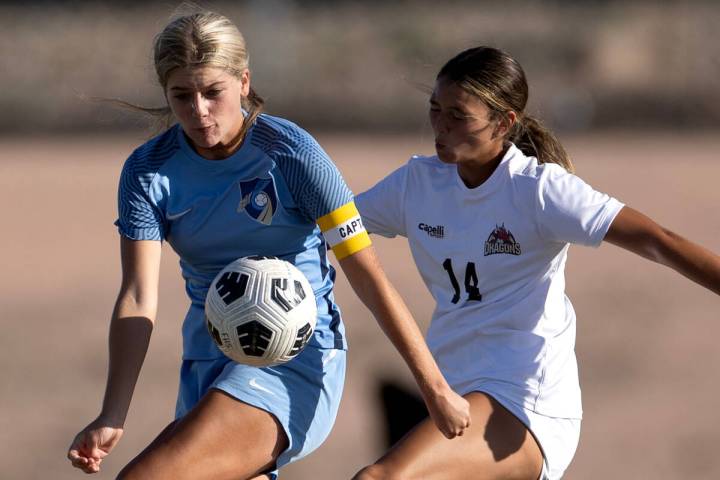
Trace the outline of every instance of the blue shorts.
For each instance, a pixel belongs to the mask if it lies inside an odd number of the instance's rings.
[[[216,388],[225,392],[243,402],[268,412],[275,416],[284,429],[289,441],[289,446],[277,459],[277,468],[304,457],[320,446],[330,433],[340,404],[345,376],[346,354],[345,350],[321,349],[308,345],[297,357],[285,364],[261,368],[238,364],[225,357],[211,360],[183,360],[178,398],[176,408],[176,419],[188,413],[209,389]],[[277,478],[277,471],[271,473],[271,478]]]

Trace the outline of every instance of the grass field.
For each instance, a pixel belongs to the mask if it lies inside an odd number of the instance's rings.
[[[106,331],[119,279],[118,238],[114,227],[117,177],[124,159],[143,138],[139,136],[105,137],[81,136],[0,140],[0,198],[3,232],[0,238],[3,333],[0,337],[0,445],[0,479],[67,479],[83,477],[64,458],[72,436],[96,415],[102,398],[106,364]],[[715,450],[720,442],[720,414],[716,406],[720,360],[720,298],[665,269],[609,245],[595,250],[576,247],[569,254],[568,291],[578,314],[578,353],[586,416],[577,457],[567,473],[567,479],[720,479],[720,461]],[[598,135],[566,139],[580,176],[598,189],[606,191],[681,234],[720,253],[720,187],[719,137],[715,134],[686,137],[670,134],[636,136]],[[283,480],[317,478],[344,479],[381,453],[383,430],[376,395],[377,381],[388,378],[410,386],[410,375],[340,274],[337,297],[343,310],[350,343],[348,380],[338,422],[328,441],[312,456],[284,470]],[[187,305],[174,252],[164,250],[159,318],[129,416],[124,438],[95,478],[109,479],[172,419],[180,354],[179,326]],[[336,161],[351,187],[359,192],[403,162],[412,153],[430,153],[430,136],[369,137],[317,134],[318,139]],[[433,306],[415,270],[404,240],[378,240],[376,244],[386,269],[424,328]]]

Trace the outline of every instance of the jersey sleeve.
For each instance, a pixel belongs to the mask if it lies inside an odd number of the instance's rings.
[[[164,233],[162,216],[157,206],[150,198],[149,190],[153,172],[144,172],[137,157],[133,154],[126,162],[121,172],[118,191],[118,218],[115,223],[121,235],[133,240],[164,240]]]
[[[537,218],[541,235],[552,241],[580,244],[590,246],[599,246],[606,234],[615,217],[624,206],[620,201],[604,193],[597,191],[578,177],[565,171],[562,167],[549,163],[540,178],[537,208]]]
[[[368,190],[358,195],[355,201],[364,223],[369,232],[391,238],[397,235],[407,236],[405,225],[405,198],[408,170],[408,164],[390,174]]]
[[[307,217],[318,224],[326,240],[339,260],[359,251],[371,244],[354,203],[352,193],[337,168],[322,148],[310,135],[306,133],[295,147],[292,154],[286,153],[277,156],[276,160],[281,166],[282,170],[299,210]]]

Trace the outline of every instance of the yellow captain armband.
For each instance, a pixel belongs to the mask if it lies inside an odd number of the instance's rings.
[[[371,241],[367,232],[364,227],[359,213],[353,201],[351,201],[317,220],[317,222],[326,240],[339,260],[355,253],[371,245]]]

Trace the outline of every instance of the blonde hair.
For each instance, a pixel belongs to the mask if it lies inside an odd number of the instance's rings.
[[[454,82],[467,92],[480,98],[489,108],[493,117],[507,118],[508,111],[516,112],[517,120],[508,134],[507,139],[512,142],[527,155],[536,157],[540,163],[557,163],[571,173],[575,171],[571,159],[556,136],[537,119],[524,113],[528,98],[528,87],[524,71],[518,62],[506,53],[496,48],[482,46],[463,51],[445,64],[437,75],[438,79],[444,78]]]
[[[169,23],[164,28],[154,39],[153,56],[155,69],[160,86],[165,92],[170,74],[177,68],[212,67],[221,69],[239,78],[249,66],[249,56],[244,38],[236,26],[225,16],[209,11],[197,11],[178,16]],[[242,107],[248,112],[239,135],[242,139],[263,108],[264,101],[251,87],[248,96],[242,99]],[[157,119],[159,128],[167,129],[173,120],[171,109],[167,106],[156,108],[143,107],[120,101],[125,106],[148,113]]]

